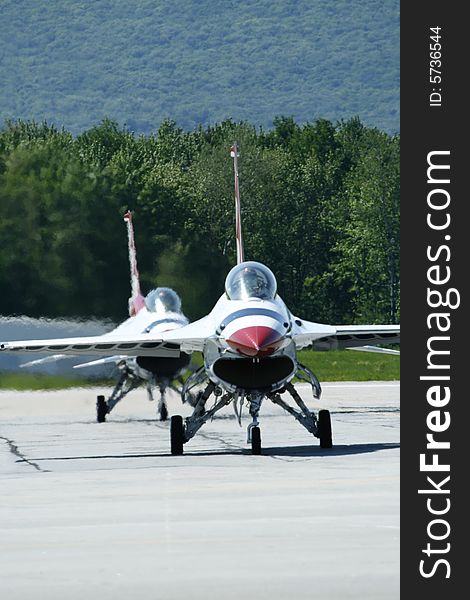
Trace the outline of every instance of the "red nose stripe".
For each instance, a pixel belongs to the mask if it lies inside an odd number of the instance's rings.
[[[283,342],[283,337],[275,330],[265,326],[253,326],[241,329],[232,334],[227,341],[230,347],[247,356],[269,355],[276,351]]]

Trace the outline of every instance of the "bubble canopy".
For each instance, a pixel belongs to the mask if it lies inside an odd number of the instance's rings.
[[[161,313],[166,313],[173,312],[177,313],[181,312],[181,301],[177,293],[172,289],[164,287],[159,287],[148,293],[145,299],[145,306],[150,312]]]
[[[276,297],[277,287],[276,279],[270,269],[258,262],[248,261],[235,266],[229,273],[226,279],[225,286],[225,290],[227,295],[230,300],[246,300],[250,298],[258,298],[266,300],[272,300]]]

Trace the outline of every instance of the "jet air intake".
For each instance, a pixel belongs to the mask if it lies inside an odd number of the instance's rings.
[[[212,368],[214,374],[217,378],[238,389],[251,390],[262,390],[271,391],[277,389],[293,376],[296,367],[293,360],[287,354],[282,356],[259,358],[239,358],[235,359],[223,358],[217,359]]]

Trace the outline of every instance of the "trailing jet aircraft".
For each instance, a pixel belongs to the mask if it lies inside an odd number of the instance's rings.
[[[101,395],[97,397],[96,410],[98,422],[104,422],[107,416],[113,409],[129,392],[145,383],[149,400],[154,402],[153,389],[158,386],[160,398],[157,404],[157,413],[161,421],[167,420],[168,412],[165,397],[167,389],[172,389],[181,395],[181,390],[176,387],[173,382],[181,377],[183,371],[189,367],[190,355],[183,353],[178,357],[158,357],[138,356],[130,357],[122,353],[73,366],[78,369],[110,363],[115,363],[120,372],[118,381],[108,399]],[[130,317],[114,330],[101,336],[101,345],[116,336],[138,334],[154,336],[188,324],[189,322],[181,310],[181,300],[174,290],[164,287],[159,287],[153,290],[145,297],[141,293],[132,217],[132,213],[128,211],[124,216],[128,234],[128,246],[131,281],[131,296],[128,303]],[[26,367],[61,359],[67,358],[69,354],[58,354],[26,363],[20,366]]]
[[[199,351],[203,353],[204,365],[187,379],[183,387],[183,400],[188,399],[195,388],[203,385],[196,398],[192,414],[184,420],[180,415],[172,415],[170,431],[171,454],[183,454],[183,447],[210,418],[231,402],[240,422],[243,404],[247,404],[252,420],[248,426],[247,439],[253,454],[261,454],[261,435],[258,418],[263,401],[268,400],[281,407],[318,439],[322,448],[332,448],[331,418],[328,410],[320,410],[317,415],[308,408],[292,382],[294,377],[310,383],[314,398],[321,399],[321,385],[313,372],[298,362],[297,351],[308,346],[318,350],[364,347],[371,351],[371,344],[399,344],[400,330],[398,325],[330,325],[311,322],[293,315],[277,293],[277,282],[271,270],[259,262],[245,261],[242,240],[237,143],[230,149],[234,161],[237,264],[227,275],[224,292],[210,313],[201,319],[176,330],[159,334],[155,331],[150,335],[115,335],[103,344],[101,338],[94,337],[36,341],[6,342],[0,345],[0,349],[12,351],[38,351],[70,353],[89,352],[104,353],[111,350],[127,355],[150,356],[154,361],[160,356],[172,356]],[[216,398],[213,406],[207,410],[206,404],[211,394]],[[290,394],[295,406],[285,400]]]

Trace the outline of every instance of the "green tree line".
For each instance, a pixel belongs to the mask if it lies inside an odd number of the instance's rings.
[[[77,136],[45,123],[26,121],[7,122],[0,132],[0,315],[107,317],[117,321],[126,317],[129,282],[126,232],[122,216],[127,209],[133,210],[140,273],[144,293],[158,285],[172,286],[181,295],[185,312],[192,320],[206,314],[223,291],[224,277],[235,261],[233,164],[228,150],[235,140],[239,143],[240,193],[246,258],[268,264],[278,279],[278,291],[293,312],[311,320],[334,323],[391,322],[399,321],[399,137],[365,126],[357,117],[335,123],[323,119],[300,125],[289,117],[278,117],[268,132],[245,122],[226,121],[186,132],[173,121],[164,121],[153,135],[136,135],[109,119]]]
[[[96,124],[105,116],[110,116],[136,132],[149,134],[166,117],[174,118],[185,130],[222,121],[226,116],[271,128],[273,116],[281,113],[293,115],[298,122],[311,121],[319,116],[333,120],[358,114],[364,122],[392,133],[399,131],[400,79],[400,0],[288,0],[223,0],[132,0],[59,0],[35,1],[1,0],[0,5],[0,123],[6,118],[33,118],[63,125],[75,135]]]

